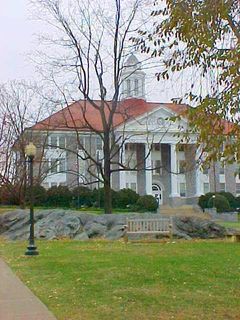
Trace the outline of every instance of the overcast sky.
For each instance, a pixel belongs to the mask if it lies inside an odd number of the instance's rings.
[[[0,55],[0,82],[5,82],[14,79],[26,79],[32,76],[33,69],[26,57],[26,53],[33,49],[34,45],[34,32],[38,32],[40,28],[40,24],[37,23],[30,20],[28,10],[27,0],[0,0],[0,42],[1,46]]]
[[[34,72],[34,67],[27,56],[30,52],[34,50],[38,44],[36,37],[36,34],[40,34],[44,27],[41,22],[34,21],[31,17],[31,9],[27,0],[0,0],[0,42],[1,46],[0,55],[0,83],[6,82],[13,79],[37,80]],[[170,101],[171,97],[176,97],[176,85],[159,83],[154,78],[154,70],[152,70],[152,75],[149,75],[148,98],[148,100],[164,102]]]

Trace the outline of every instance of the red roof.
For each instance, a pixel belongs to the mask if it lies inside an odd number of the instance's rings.
[[[77,130],[86,131],[97,130],[103,130],[103,121],[101,121],[101,100],[94,100],[92,103],[85,101],[76,102],[55,113],[49,117],[35,124],[31,129],[36,130]],[[164,107],[175,113],[180,114],[184,113],[188,109],[187,105],[174,104],[170,103],[164,103],[146,102],[145,100],[133,98],[124,100],[118,103],[116,110],[113,116],[113,126],[116,127],[125,122],[136,118],[142,115],[147,114],[155,109]],[[106,101],[103,108],[107,119],[109,115],[109,111],[112,107],[112,101]]]

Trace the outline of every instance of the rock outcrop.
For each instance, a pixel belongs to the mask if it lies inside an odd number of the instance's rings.
[[[68,210],[58,209],[52,210],[37,210],[35,213],[35,238],[50,239],[69,238],[79,240],[87,240],[93,238],[103,238],[113,240],[121,238],[123,235],[127,217],[136,218],[153,218],[162,217],[158,214],[139,214],[135,213],[129,214],[123,214],[97,215]],[[209,220],[205,220],[194,217],[173,217],[173,235],[178,238],[190,239],[195,238],[220,238],[225,236],[230,231],[225,228]],[[13,240],[23,240],[28,238],[29,234],[29,213],[25,210],[14,210],[16,211],[4,213],[0,215],[0,236]]]

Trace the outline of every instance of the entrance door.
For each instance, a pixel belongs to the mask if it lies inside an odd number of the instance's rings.
[[[163,200],[162,189],[159,185],[155,184],[153,184],[152,187],[152,193],[153,195],[156,199],[159,205],[162,205],[163,204]]]

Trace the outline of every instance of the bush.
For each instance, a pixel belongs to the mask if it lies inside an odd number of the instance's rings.
[[[211,197],[209,200],[208,204],[208,208],[212,208],[215,207],[218,213],[219,212],[225,212],[230,211],[230,206],[228,200],[223,196],[219,194],[216,194],[215,198]]]
[[[130,189],[121,189],[121,190],[117,192],[116,197],[116,206],[119,208],[123,208],[123,209],[127,207],[128,206],[135,205],[138,199],[139,199],[139,195],[134,191]]]
[[[12,185],[9,184],[9,185],[2,186],[0,189],[0,204],[5,205],[18,205],[20,204],[20,200],[19,187]]]
[[[140,196],[136,204],[139,211],[145,211],[156,212],[156,211],[158,207],[158,203],[154,196],[148,195],[143,195],[145,196]]]
[[[76,187],[72,192],[73,200],[73,204],[75,207],[79,207],[83,206],[90,207],[93,205],[93,194],[92,190],[86,187],[80,186],[81,187]]]
[[[64,186],[54,186],[47,190],[47,204],[48,206],[61,207],[69,207],[72,199],[72,194],[68,187]]]
[[[198,200],[198,205],[203,209],[208,208],[208,203],[210,199],[215,194],[213,193],[206,193],[208,194],[202,195],[200,196]]]
[[[228,201],[231,209],[235,210],[237,206],[237,203],[236,199],[232,193],[228,192],[220,192],[217,194],[224,196]]]
[[[235,198],[236,204],[236,210],[238,208],[239,211],[240,205],[240,196],[239,196]]]
[[[104,188],[100,188],[98,189],[94,189],[92,193],[92,195],[93,205],[97,207],[99,206],[99,200],[100,202],[100,207],[103,208],[104,206]],[[112,190],[112,207],[115,208],[116,206],[117,196],[117,192],[114,190]]]
[[[46,205],[47,197],[47,192],[43,186],[39,185],[34,185],[33,187],[34,201],[34,205],[39,206],[44,206]],[[30,188],[28,187],[26,191],[26,203],[29,204],[30,202]]]

